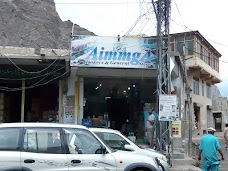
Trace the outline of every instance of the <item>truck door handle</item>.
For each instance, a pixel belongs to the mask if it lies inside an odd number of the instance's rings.
[[[35,160],[31,159],[26,159],[25,158],[24,163],[35,163]]]
[[[82,162],[79,160],[71,160],[72,165],[73,164],[80,163]]]

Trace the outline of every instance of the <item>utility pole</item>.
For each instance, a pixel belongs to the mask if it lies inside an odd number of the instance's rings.
[[[184,56],[183,54],[183,62],[184,76],[185,90],[187,98],[188,105],[188,109],[189,123],[189,135],[188,150],[188,155],[191,156],[192,156],[192,110],[191,112],[192,106],[191,108],[192,104],[192,101],[190,95],[190,93],[192,90],[188,82],[186,67],[186,62],[184,61],[186,61],[185,57],[186,51],[185,44],[183,47]]]
[[[157,41],[156,46],[157,46],[156,50],[158,59],[158,72],[157,85],[158,85],[157,89],[158,99],[160,95],[165,95],[163,94],[170,95],[171,93],[171,85],[170,64],[170,43],[169,26],[170,22],[171,4],[171,0],[152,0],[152,5],[153,5],[156,16],[157,22]],[[160,152],[163,152],[163,144],[166,144],[168,148],[167,158],[169,159],[169,163],[172,167],[173,161],[173,148],[172,139],[171,122],[169,121],[160,121],[157,127],[156,128],[156,137],[157,147]]]

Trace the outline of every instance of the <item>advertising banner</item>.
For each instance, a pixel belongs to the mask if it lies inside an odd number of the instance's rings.
[[[153,69],[157,69],[157,58],[155,55],[155,44],[154,38],[136,38],[114,37],[107,37],[91,36],[79,35],[77,36],[73,36],[71,42],[71,53],[70,66],[83,67],[97,67],[128,68],[136,68]]]
[[[176,110],[177,108],[177,99],[176,95],[159,95],[159,121],[170,121],[177,120],[178,118]]]
[[[172,136],[175,138],[180,138],[181,136],[181,121],[179,120],[177,121],[172,121]]]

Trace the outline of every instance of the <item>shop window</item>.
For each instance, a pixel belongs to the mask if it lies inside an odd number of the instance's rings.
[[[199,95],[199,79],[195,77],[193,77],[193,93],[197,95]]]

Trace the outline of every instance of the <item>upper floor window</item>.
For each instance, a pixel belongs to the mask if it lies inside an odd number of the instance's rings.
[[[214,70],[214,55],[215,54],[211,53],[211,57],[210,61],[211,59],[210,65]]]
[[[199,39],[197,39],[196,44],[196,57],[200,58],[201,51],[201,47]]]
[[[180,56],[183,56],[184,55],[183,48],[184,42],[177,42],[176,45],[176,49],[180,54]]]
[[[214,62],[215,66],[214,66],[216,71],[219,71],[219,62],[218,58],[215,57],[214,61],[216,62]]]
[[[199,79],[197,77],[193,77],[193,93],[197,95],[199,95]]]
[[[204,96],[204,81],[202,79],[202,96]]]
[[[209,62],[208,63],[209,58],[209,54],[207,49],[208,48],[204,47],[204,52],[203,50],[204,53],[203,54],[204,58],[203,56],[204,62],[208,64]]]
[[[211,98],[211,85],[208,83],[206,83],[206,96],[207,98]]]
[[[175,51],[174,47],[174,43],[170,43],[170,45],[171,51]]]
[[[193,41],[185,41],[185,45],[186,49],[185,52],[186,54],[184,55],[193,55],[194,49],[194,45]]]

